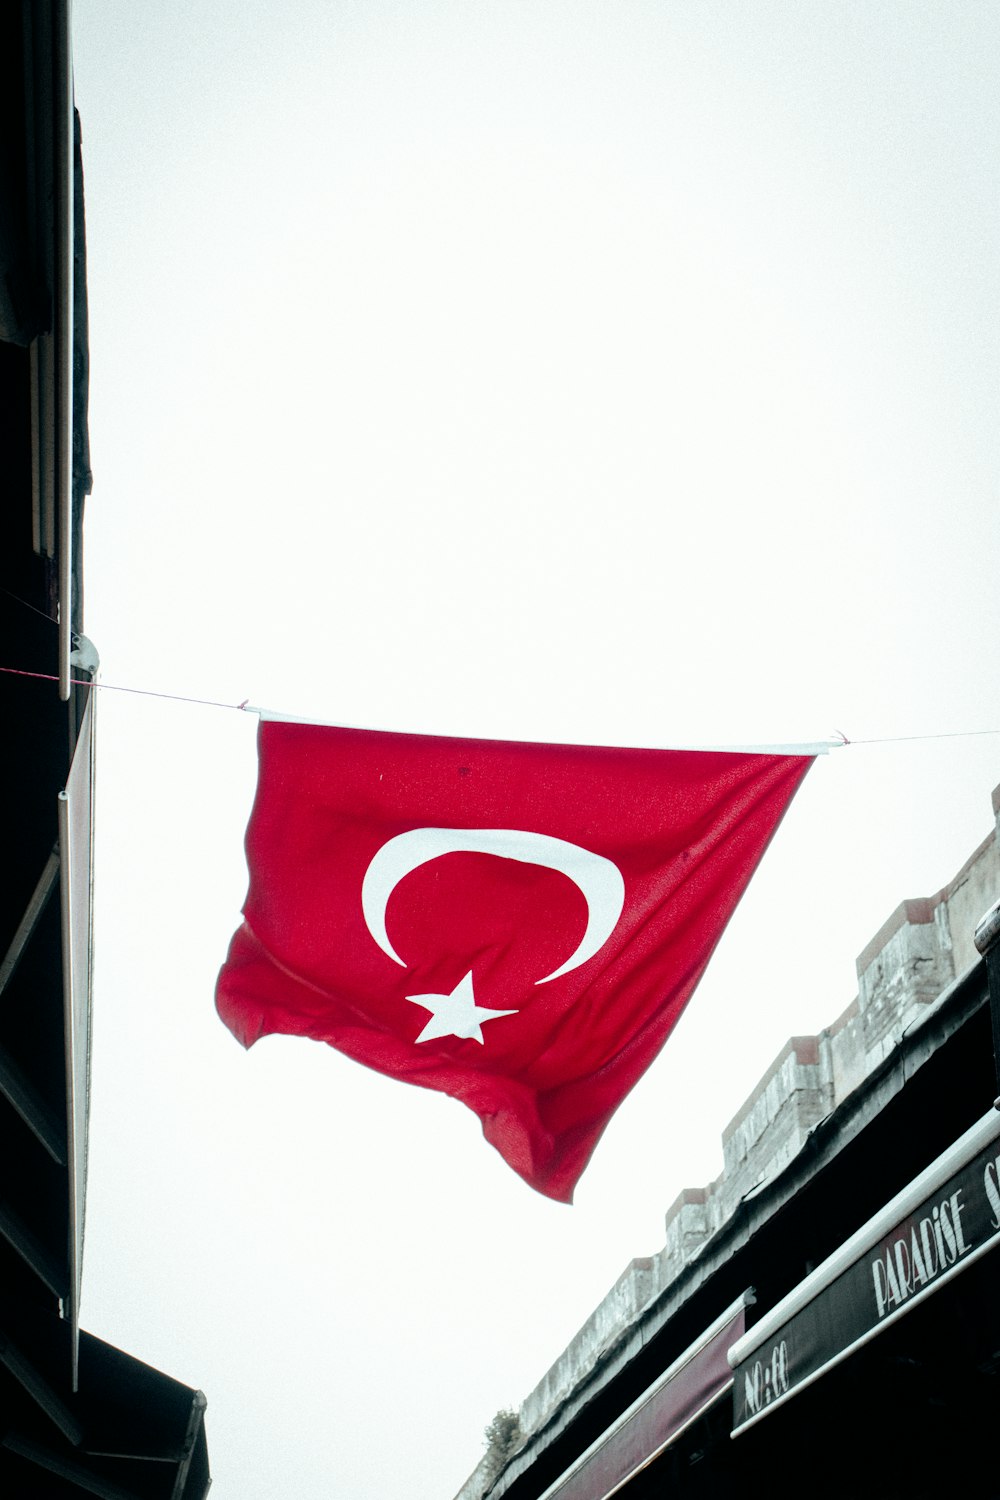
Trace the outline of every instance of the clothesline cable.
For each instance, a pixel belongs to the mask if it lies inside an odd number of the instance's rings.
[[[976,730],[941,732],[927,734],[863,738],[849,738],[842,735],[842,741],[845,746],[884,744],[896,744],[910,742],[1000,735],[1000,729],[982,729]]]
[[[71,684],[195,705],[256,714],[263,712],[246,699],[239,703],[233,703],[97,681],[86,678],[70,678]],[[908,743],[959,738],[967,738],[1000,735],[1000,728],[895,736],[852,738],[836,730],[836,745],[849,746]],[[0,673],[50,681],[58,681],[57,675],[21,669],[0,665]]]
[[[0,590],[8,597],[26,609],[45,620],[56,629],[58,625],[58,621],[45,611],[25,600],[5,586],[0,585]]]
[[[103,690],[116,691],[136,695],[149,696],[165,700],[239,711],[253,711],[248,709],[249,699],[237,704],[214,700],[208,700],[189,696],[108,683],[87,678],[70,677],[70,684],[75,685],[93,687]],[[58,681],[58,677],[54,674],[30,671],[0,665],[0,671],[6,674],[51,681]]]

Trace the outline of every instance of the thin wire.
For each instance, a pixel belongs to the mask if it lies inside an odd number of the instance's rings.
[[[157,698],[225,709],[245,711],[250,700],[243,700],[239,705],[215,700],[209,700],[102,682],[95,682],[88,678],[81,679],[69,678],[72,684]],[[19,676],[51,681],[58,681],[57,675],[0,666],[0,672]]]
[[[956,738],[965,738],[1000,734],[1000,729],[982,729],[984,730],[944,732],[930,734],[850,739],[842,735],[844,745],[889,744]]]
[[[259,709],[250,705],[248,698],[237,704],[114,684],[88,679],[70,678],[72,685],[87,686],[174,701],[259,714]],[[835,731],[838,739],[844,747],[855,745],[890,744],[957,738],[964,738],[1000,735],[1000,728],[979,730],[944,732],[929,734],[862,738],[854,739],[847,736],[841,731]],[[0,666],[1,673],[51,681],[58,681],[57,675]]]
[[[58,626],[58,621],[46,612],[38,608],[9,589],[4,586],[0,585],[0,589],[9,597],[24,607],[47,621],[54,626]]]

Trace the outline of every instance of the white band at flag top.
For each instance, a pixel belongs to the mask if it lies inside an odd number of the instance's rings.
[[[711,753],[765,754],[812,757],[843,747],[850,742],[842,736],[813,742],[782,744],[756,744],[752,745],[734,744],[676,744],[634,747]],[[464,735],[460,736],[443,735],[439,736],[423,731],[378,730],[369,725],[350,725],[329,720],[299,716],[246,703],[241,706],[245,712],[258,715],[262,721],[309,725],[315,727],[354,730],[369,733],[418,733],[427,738],[459,738],[496,740],[495,736]],[[543,743],[530,740],[519,740],[518,743]]]

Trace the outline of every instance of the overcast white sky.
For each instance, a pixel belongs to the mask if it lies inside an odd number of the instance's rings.
[[[76,0],[76,86],[84,133],[90,267],[94,492],[88,511],[86,619],[108,682],[391,729],[620,744],[723,743],[921,735],[1000,728],[997,479],[1000,8],[993,1],[547,0],[289,0],[285,2]],[[276,1037],[245,1055],[213,1015],[213,985],[246,890],[241,846],[255,775],[252,716],[105,692],[99,705],[97,980],[84,1326],[203,1390],[218,1500],[448,1499],[478,1460],[484,1424],[531,1389],[631,1258],[663,1244],[662,1215],[679,1190],[717,1175],[722,1130],[788,1036],[828,1025],[855,995],[854,958],[900,899],[938,890],[990,829],[1000,736],[838,750],[811,771],[675,1038],[610,1126],[569,1210],[533,1194],[482,1141],[477,1120],[454,1101],[385,1080],[312,1043]]]

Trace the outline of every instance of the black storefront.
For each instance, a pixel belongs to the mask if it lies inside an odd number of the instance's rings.
[[[814,1459],[813,1494],[954,1495],[959,1485],[980,1496],[996,1493],[990,1449],[998,1397],[997,1364],[1000,1353],[1000,1319],[996,1287],[1000,1263],[1000,1191],[998,1185],[1000,1114],[992,1110],[731,1347],[734,1465],[763,1477],[778,1447],[786,1447],[800,1465]]]

